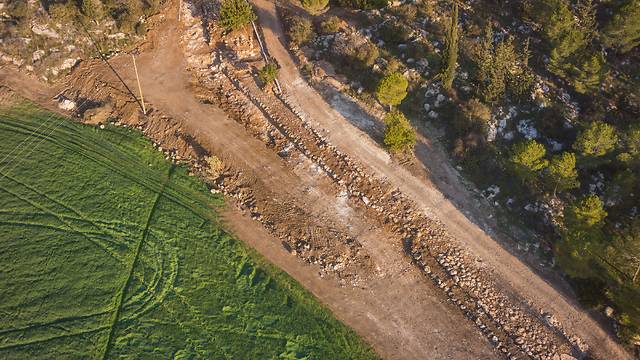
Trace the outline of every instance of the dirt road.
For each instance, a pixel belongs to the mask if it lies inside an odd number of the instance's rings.
[[[438,290],[422,276],[402,253],[392,235],[372,226],[354,209],[338,214],[333,209],[337,201],[334,195],[306,173],[293,171],[283,165],[282,160],[216,107],[203,104],[194,97],[191,76],[187,71],[175,25],[169,21],[156,36],[151,48],[138,56],[138,66],[148,107],[179,120],[185,132],[192,135],[209,150],[225,159],[252,177],[260,179],[259,186],[274,196],[274,202],[284,199],[292,201],[308,210],[311,217],[327,216],[348,226],[349,231],[363,246],[378,270],[374,276],[365,277],[360,287],[341,287],[336,280],[318,278],[318,266],[302,263],[283,248],[278,240],[271,235],[257,222],[252,220],[233,207],[229,208],[224,217],[230,230],[272,262],[286,271],[330,308],[337,317],[363,336],[381,356],[387,359],[421,359],[427,356],[431,359],[494,359],[496,354],[475,328],[468,324],[460,312],[441,297]],[[38,91],[32,80],[22,79],[10,69],[0,69],[0,83],[7,84],[25,96],[50,107],[54,106],[48,96],[62,89],[50,89]],[[94,62],[78,68],[71,76],[82,82],[83,78],[98,77],[105,87],[124,94],[125,90],[112,73],[102,64]],[[132,89],[135,82],[129,56],[123,56],[112,60],[113,65]],[[25,83],[29,84],[28,91],[21,91]]]
[[[341,150],[371,169],[376,175],[385,178],[414,200],[427,213],[437,217],[445,224],[449,232],[465,245],[471,252],[483,260],[487,267],[493,271],[497,283],[520,298],[531,300],[535,305],[555,315],[569,332],[577,335],[588,343],[593,354],[602,359],[631,359],[630,355],[624,351],[598,323],[594,320],[577,304],[575,300],[560,292],[489,236],[462,212],[437,189],[393,162],[385,152],[367,136],[336,111],[315,91],[301,77],[297,67],[284,45],[285,35],[277,15],[274,2],[263,0],[253,0],[264,34],[267,48],[271,56],[275,57],[281,67],[279,78],[291,101],[297,105],[319,129],[327,130],[327,138]],[[457,178],[452,177],[448,182],[458,182]],[[450,195],[460,198],[459,193]],[[469,206],[474,207],[473,203],[469,201]]]

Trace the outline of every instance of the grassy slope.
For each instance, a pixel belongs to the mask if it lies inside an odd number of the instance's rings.
[[[354,333],[338,322],[291,278],[267,264],[221,229],[212,209],[221,204],[221,199],[212,196],[200,182],[187,176],[185,169],[171,165],[143,138],[134,132],[117,128],[100,129],[73,123],[25,103],[0,108],[0,265],[0,292],[0,359],[46,358],[162,358],[253,359],[296,358],[323,359],[374,358],[373,354]]]

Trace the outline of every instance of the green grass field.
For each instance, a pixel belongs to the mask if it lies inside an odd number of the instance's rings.
[[[333,318],[331,314],[289,277],[271,266],[224,231],[215,218],[215,208],[222,204],[222,198],[211,195],[197,179],[187,176],[187,171],[168,162],[137,132],[116,127],[99,128],[81,125],[21,101],[8,105],[0,105],[0,317],[0,359],[370,359],[376,356],[353,332]]]

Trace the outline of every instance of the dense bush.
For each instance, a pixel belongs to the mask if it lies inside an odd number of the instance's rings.
[[[228,30],[235,30],[243,27],[257,18],[253,11],[250,4],[245,0],[224,0],[221,5],[220,10],[220,24]]]
[[[367,10],[374,9],[379,9],[384,7],[388,5],[388,0],[337,0],[337,2],[340,6],[347,7],[355,9],[363,9]]]
[[[294,16],[288,19],[288,34],[290,41],[292,45],[298,47],[312,40],[315,35],[312,23],[308,20],[304,18],[298,16]]]
[[[328,34],[335,33],[339,31],[341,26],[341,19],[336,16],[330,16],[321,23],[321,31],[326,34]]]
[[[408,41],[410,36],[411,29],[406,25],[402,23],[395,21],[386,21],[383,25],[380,30],[380,34],[383,40],[388,43],[395,44],[403,43]]]
[[[319,13],[326,8],[329,2],[329,0],[301,0],[301,4],[303,8],[309,12],[310,14],[315,15]]]

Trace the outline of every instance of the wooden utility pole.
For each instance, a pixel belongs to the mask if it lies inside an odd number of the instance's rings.
[[[179,1],[178,12],[178,22],[180,22],[181,16],[181,10],[182,4],[182,0]]]
[[[136,63],[135,56],[136,55],[132,54],[133,63],[136,77],[139,91],[142,108],[143,110],[143,114],[146,115],[146,107],[145,105],[141,87],[139,77],[137,68]]]

